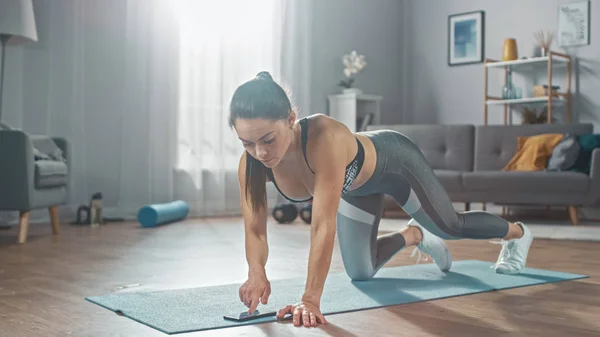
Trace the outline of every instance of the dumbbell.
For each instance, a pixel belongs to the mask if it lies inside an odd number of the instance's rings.
[[[279,204],[274,207],[272,214],[276,221],[281,224],[293,222],[296,218],[298,214],[298,208],[293,204]]]
[[[308,203],[310,204],[306,204],[300,211],[300,216],[303,221],[308,224],[311,224],[312,214],[312,204]]]

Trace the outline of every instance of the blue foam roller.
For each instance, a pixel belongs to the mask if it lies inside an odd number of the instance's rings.
[[[159,204],[147,205],[141,208],[138,213],[138,222],[144,227],[152,227],[184,219],[189,214],[189,205],[184,201],[179,200],[171,202]]]

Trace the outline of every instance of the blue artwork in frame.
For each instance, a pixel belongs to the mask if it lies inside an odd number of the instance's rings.
[[[484,11],[471,12],[451,15],[448,18],[448,62],[449,66],[464,65],[469,64],[482,63],[484,59],[485,25],[485,15]]]

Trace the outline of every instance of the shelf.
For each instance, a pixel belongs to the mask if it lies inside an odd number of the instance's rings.
[[[572,106],[571,93],[572,88],[571,84],[572,70],[572,56],[554,51],[550,51],[548,56],[524,58],[510,61],[495,60],[490,58],[485,58],[484,63],[484,79],[485,83],[484,92],[484,124],[488,125],[489,113],[489,107],[496,106],[504,106],[504,124],[512,123],[512,118],[509,122],[509,110],[522,108],[543,105],[547,110],[549,124],[553,120],[552,115],[555,105],[566,105],[566,120],[571,124],[571,110]],[[556,84],[551,80],[554,76],[553,71],[556,68],[566,68],[566,72],[567,84],[564,93],[557,93],[558,96],[528,97],[517,99],[512,99],[506,100],[501,97],[489,95],[489,69],[504,69],[504,76],[508,76],[508,71],[521,72],[522,75],[544,71],[545,76],[548,84]]]
[[[543,97],[530,97],[526,98],[516,99],[502,100],[504,99],[496,100],[487,100],[485,103],[488,105],[505,105],[503,104],[512,105],[523,104],[544,103],[548,103],[548,95]],[[565,100],[560,98],[553,98],[552,101],[554,103],[558,103],[565,102]]]
[[[543,57],[534,57],[525,59],[521,59],[510,61],[496,61],[488,59],[485,63],[485,67],[490,68],[498,68],[509,67],[512,69],[519,67],[533,66],[538,65],[544,65],[548,63],[550,56],[545,56]],[[570,60],[567,58],[555,55],[551,55],[553,65],[555,64],[566,65]]]

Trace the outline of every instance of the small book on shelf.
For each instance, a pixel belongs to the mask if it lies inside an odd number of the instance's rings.
[[[357,125],[359,125],[358,130],[356,130],[360,132],[362,131],[366,131],[367,126],[370,125],[371,122],[374,116],[374,114],[372,113],[367,113],[364,118],[357,118]]]

